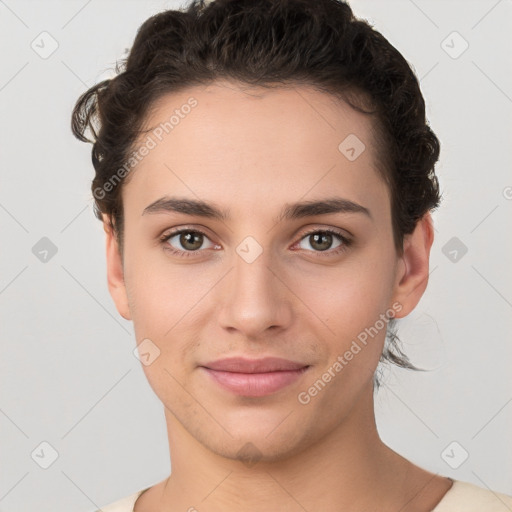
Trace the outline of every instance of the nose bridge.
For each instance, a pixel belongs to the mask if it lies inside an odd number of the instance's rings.
[[[236,249],[237,255],[234,259],[234,267],[233,277],[235,293],[241,298],[247,295],[257,298],[267,294],[273,296],[272,289],[275,285],[274,280],[274,274],[270,271],[271,261],[272,260],[270,250],[260,250],[249,242],[244,242]]]
[[[233,257],[233,269],[228,278],[224,295],[220,300],[222,304],[220,316],[220,322],[224,328],[234,328],[246,336],[257,336],[270,327],[282,327],[288,322],[290,317],[289,304],[285,298],[286,288],[276,276],[277,272],[272,267],[272,257],[270,249],[264,249],[253,237],[248,237],[239,244]]]

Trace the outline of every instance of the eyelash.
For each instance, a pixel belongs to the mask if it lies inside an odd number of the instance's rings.
[[[299,241],[301,241],[310,235],[318,233],[326,234],[325,233],[331,234],[339,238],[342,243],[339,247],[333,250],[319,251],[312,251],[318,254],[319,257],[323,257],[324,252],[330,256],[340,254],[347,250],[352,245],[352,240],[346,237],[336,230],[327,228],[323,229],[318,229],[313,229],[303,234]],[[166,250],[179,257],[187,258],[188,257],[194,257],[195,254],[201,252],[201,250],[193,251],[182,251],[176,249],[167,243],[170,238],[183,233],[199,233],[208,239],[208,235],[199,229],[191,229],[183,228],[164,235],[160,237],[160,241],[163,245],[164,250]]]

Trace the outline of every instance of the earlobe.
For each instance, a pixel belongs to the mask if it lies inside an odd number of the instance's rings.
[[[431,247],[434,239],[432,218],[429,211],[418,221],[413,232],[404,238],[404,250],[399,262],[399,269],[396,276],[395,289],[393,296],[393,301],[399,302],[402,306],[400,313],[396,315],[397,318],[404,317],[408,315],[416,306],[422,297],[428,283],[429,271],[429,260]]]
[[[121,316],[127,320],[131,320],[125,283],[124,278],[124,272],[122,260],[119,249],[118,242],[111,226],[108,221],[108,217],[103,216],[103,225],[106,235],[106,250],[107,278],[109,291],[117,309]]]

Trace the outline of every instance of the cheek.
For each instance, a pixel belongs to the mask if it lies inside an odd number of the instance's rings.
[[[360,330],[372,324],[388,309],[393,287],[392,258],[380,259],[372,257],[375,251],[367,251],[367,254],[361,253],[340,263],[338,267],[318,267],[309,272],[301,272],[301,278],[296,280],[294,290],[307,306],[324,324],[330,333],[345,339],[347,335],[355,335]]]
[[[326,356],[325,362],[318,370],[316,377],[327,383],[328,391],[319,402],[337,400],[341,404],[355,396],[371,382],[382,352],[388,323],[382,316],[389,312],[393,279],[393,254],[390,250],[387,257],[381,246],[379,250],[370,248],[345,261],[337,268],[323,269],[300,280],[301,287],[298,293],[303,297],[304,301],[322,322],[314,321],[317,326],[317,338],[323,339]]]
[[[183,267],[178,271],[169,267],[167,269],[148,264],[146,259],[140,266],[134,257],[131,262],[132,266],[126,280],[132,314],[133,324],[143,370],[150,385],[157,396],[172,410],[180,404],[187,404],[187,396],[183,389],[188,373],[192,371],[195,342],[198,338],[195,306],[204,293],[201,284],[190,279],[190,274],[185,272]],[[149,364],[146,363],[144,353],[149,353]]]
[[[162,256],[150,260],[151,256],[140,249],[134,249],[126,261],[125,281],[137,344],[149,339],[156,347],[155,351],[160,354],[151,365],[143,367],[150,384],[165,381],[171,378],[167,371],[180,378],[193,363],[193,354],[196,341],[200,338],[199,332],[202,324],[198,317],[201,313],[201,301],[206,291],[212,287],[218,279],[217,273],[213,274],[189,266],[168,263]]]
[[[160,249],[148,250],[138,247],[133,247],[126,260],[125,282],[134,325],[136,330],[148,329],[155,336],[162,339],[170,329],[192,310],[204,293],[205,288],[208,284],[202,274],[198,272],[198,268],[167,262]]]
[[[329,281],[329,286],[309,297],[306,303],[314,310],[322,313],[318,315],[324,323],[314,322],[319,325],[316,338],[323,340],[323,347],[326,357],[307,384],[308,388],[303,390],[306,398],[314,400],[313,410],[331,409],[330,421],[336,423],[359,398],[361,394],[371,383],[381,355],[385,339],[388,321],[381,319],[388,309],[387,299],[389,292],[384,284],[378,281],[378,272],[367,272],[362,275],[339,273],[337,282]]]

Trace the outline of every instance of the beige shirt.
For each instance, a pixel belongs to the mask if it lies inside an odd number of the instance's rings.
[[[508,512],[512,511],[512,497],[504,494],[485,489],[469,483],[455,480],[452,486],[435,508],[430,512]],[[102,507],[102,512],[133,512],[134,505],[139,496],[147,489],[143,489],[109,505]]]

